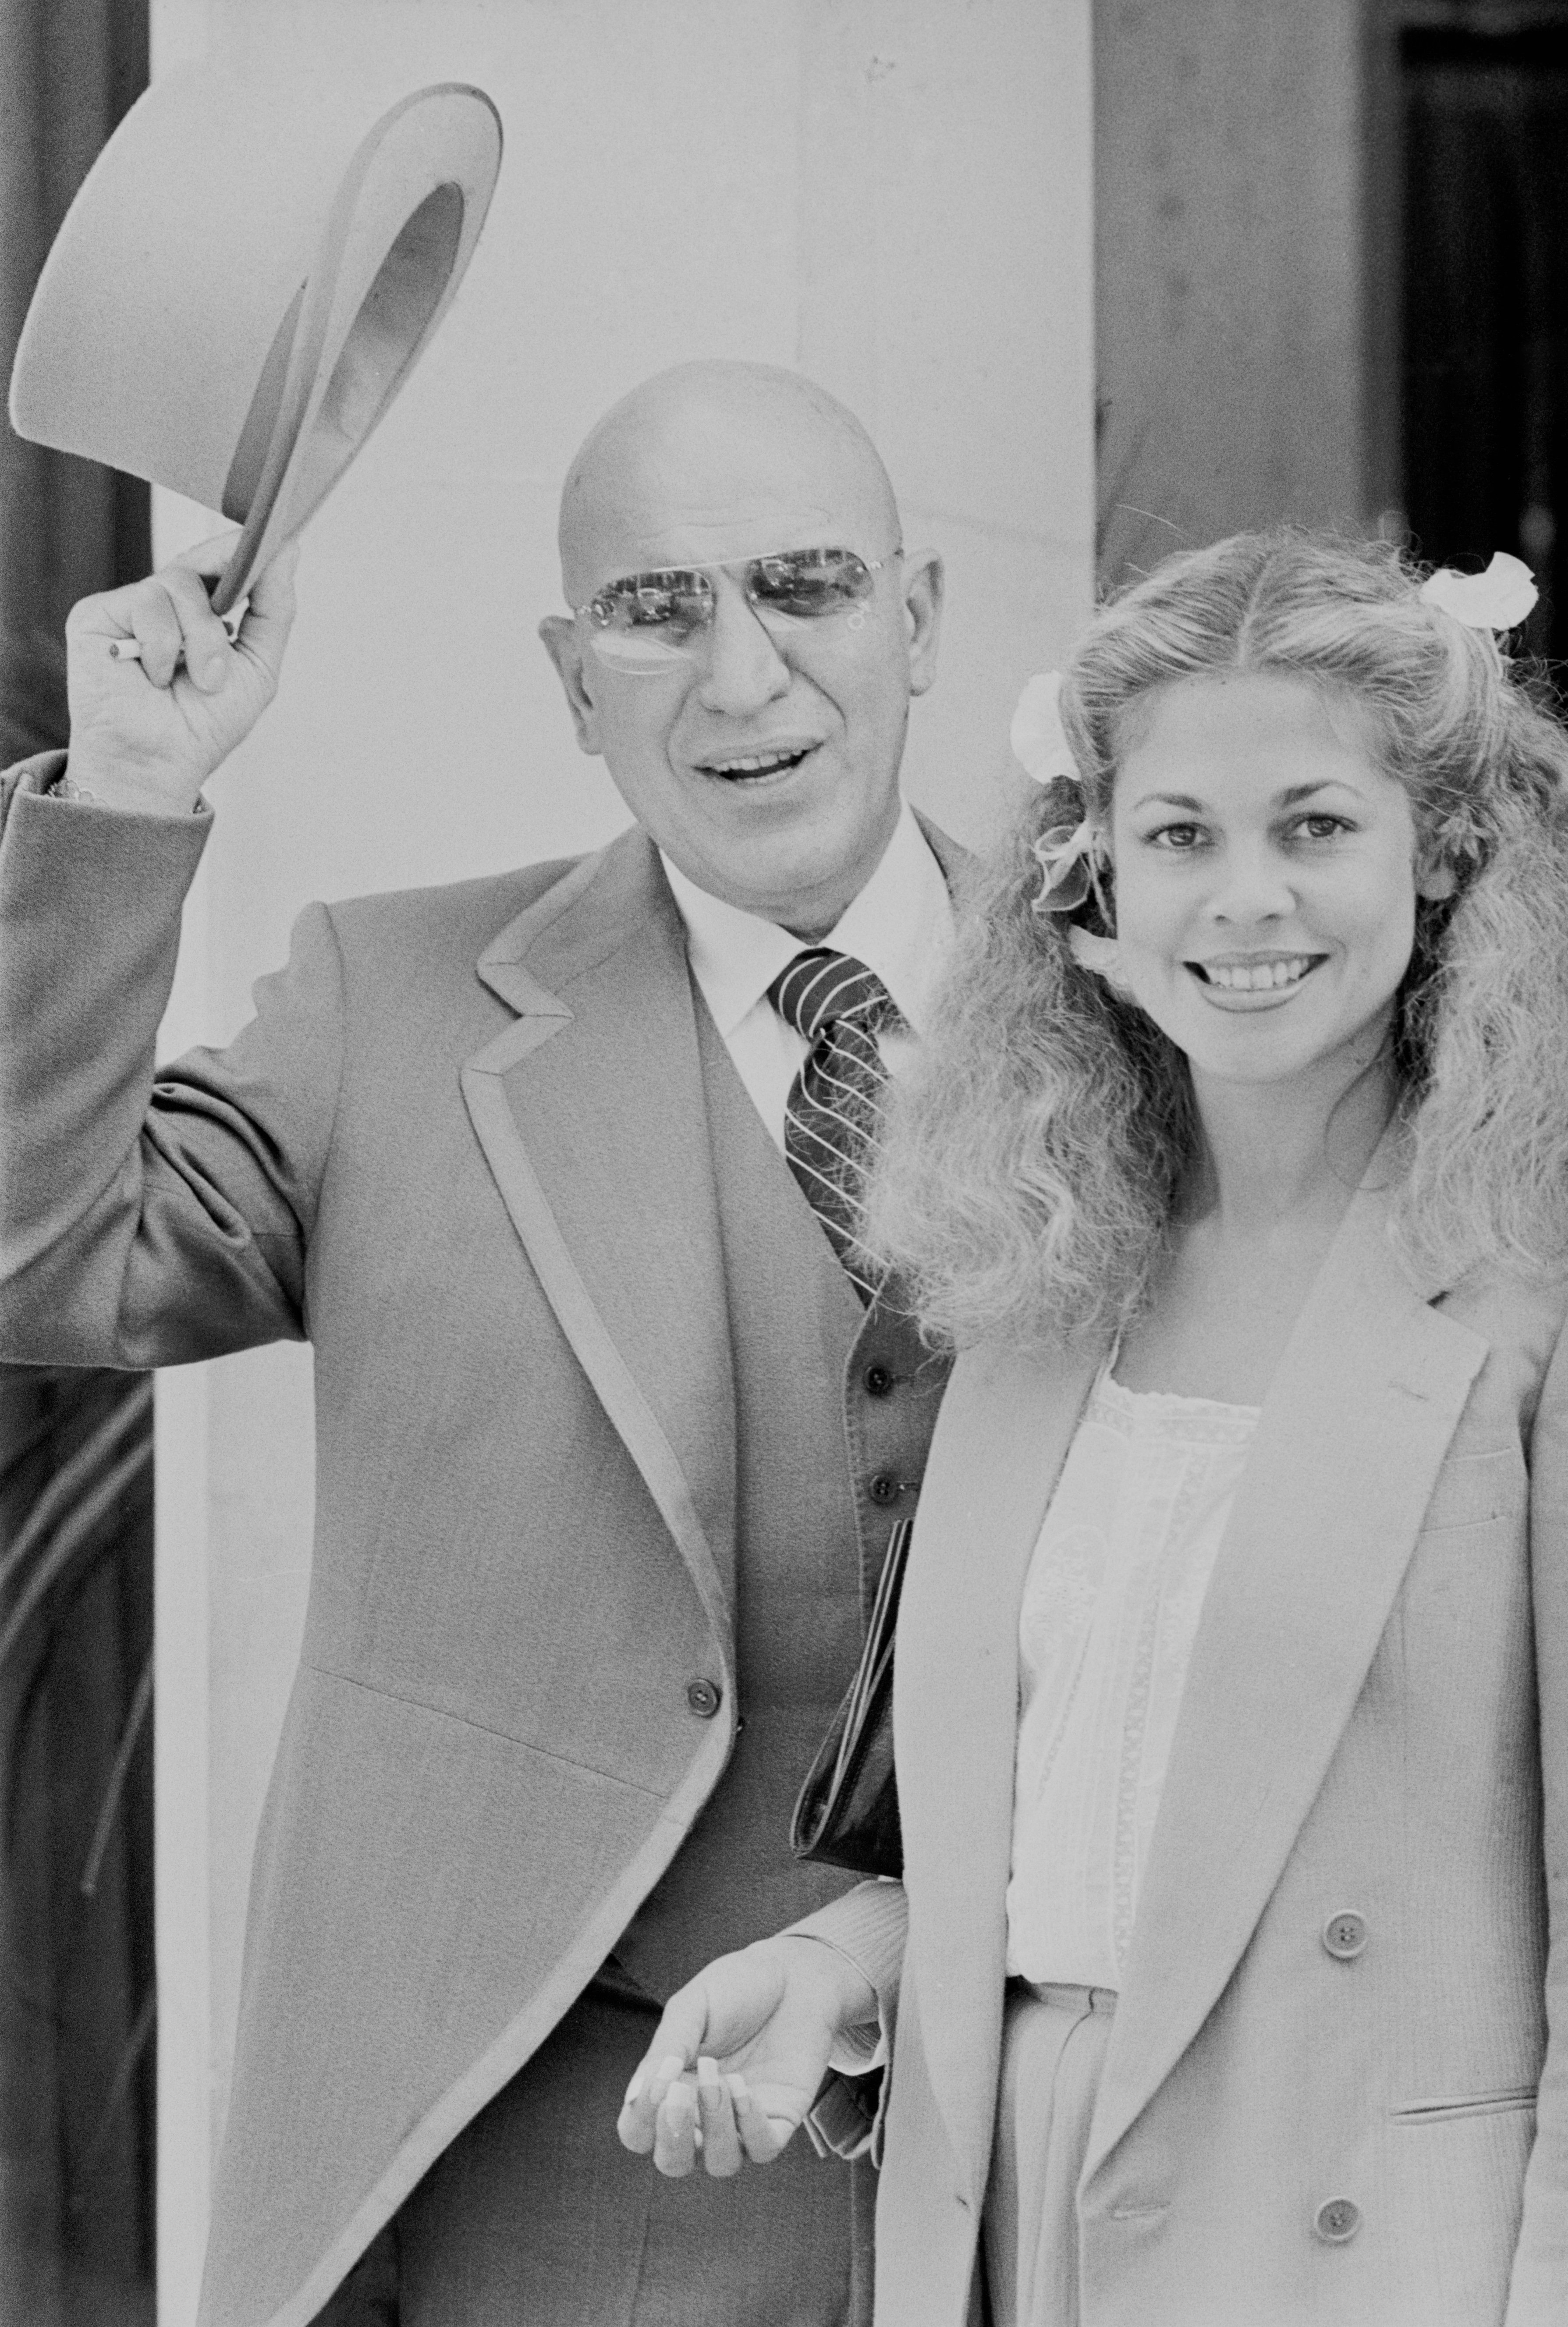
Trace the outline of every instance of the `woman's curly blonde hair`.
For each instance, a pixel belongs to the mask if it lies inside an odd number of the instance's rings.
[[[1568,739],[1537,687],[1502,656],[1490,634],[1466,628],[1418,595],[1425,571],[1389,545],[1274,529],[1180,555],[1100,609],[1066,672],[1059,710],[1081,778],[1082,801],[1054,786],[1036,791],[968,892],[958,941],[918,1069],[896,1096],[868,1213],[868,1246],[898,1267],[929,1335],[954,1346],[994,1335],[1026,1346],[1127,1320],[1144,1297],[1199,1133],[1186,1058],[1143,1013],[1073,958],[1063,913],[1040,913],[1039,836],[1083,813],[1106,825],[1123,720],[1135,700],[1168,681],[1207,672],[1276,673],[1349,696],[1367,716],[1384,769],[1407,790],[1423,856],[1452,866],[1454,895],[1417,903],[1414,954],[1396,998],[1392,1051],[1408,1129],[1407,1168],[1394,1199],[1394,1235],[1418,1278],[1450,1285],[1483,1262],[1531,1275],[1568,1267]],[[1076,918],[1099,928],[1092,896]]]

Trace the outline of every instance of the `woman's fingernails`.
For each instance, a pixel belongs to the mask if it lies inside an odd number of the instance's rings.
[[[640,2094],[647,2080],[647,2063],[643,2062],[634,2074],[626,2090],[624,2106],[630,2106]]]
[[[681,2077],[686,2068],[684,2055],[666,2055],[658,2065],[656,2074],[659,2079],[668,2082],[672,2082]]]
[[[718,2088],[721,2082],[715,2060],[707,2056],[699,2056],[696,2066],[697,2079],[700,2086],[714,2089]]]

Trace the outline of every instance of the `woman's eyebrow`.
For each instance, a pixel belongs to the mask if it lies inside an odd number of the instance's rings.
[[[1209,813],[1207,804],[1194,796],[1176,792],[1156,791],[1140,797],[1133,805],[1134,811],[1152,805],[1171,806],[1199,813]]]
[[[1292,807],[1325,790],[1340,790],[1353,792],[1355,788],[1339,779],[1327,778],[1286,787],[1271,798],[1270,806],[1276,808]],[[1192,794],[1162,790],[1143,795],[1132,804],[1134,812],[1153,806],[1172,807],[1199,814],[1211,813],[1209,805]]]
[[[1355,793],[1356,788],[1340,779],[1328,778],[1288,787],[1274,796],[1274,804],[1283,807],[1293,805],[1324,790],[1340,790]]]

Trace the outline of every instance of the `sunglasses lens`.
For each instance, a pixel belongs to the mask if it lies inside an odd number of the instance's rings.
[[[611,584],[587,605],[594,648],[602,661],[622,668],[658,668],[682,659],[710,617],[714,593],[705,575],[694,570],[669,569],[632,575]]]
[[[842,612],[870,595],[874,586],[873,574],[860,556],[844,549],[821,548],[779,554],[758,559],[752,566],[748,594],[760,612],[800,620],[816,620]]]
[[[714,601],[712,582],[701,569],[661,569],[626,576],[608,584],[586,606],[593,643],[601,662],[620,670],[658,673],[700,651],[702,638],[712,620]],[[874,572],[855,552],[828,547],[777,553],[754,559],[744,568],[746,595],[760,619],[767,625],[818,620],[843,612],[873,594]]]

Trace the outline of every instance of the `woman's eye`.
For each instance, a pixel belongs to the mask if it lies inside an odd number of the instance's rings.
[[[1325,812],[1315,812],[1301,818],[1295,829],[1312,840],[1328,840],[1351,829],[1351,826],[1343,818]]]
[[[1192,823],[1172,823],[1153,829],[1145,836],[1146,844],[1181,853],[1188,853],[1201,843],[1203,827]]]

